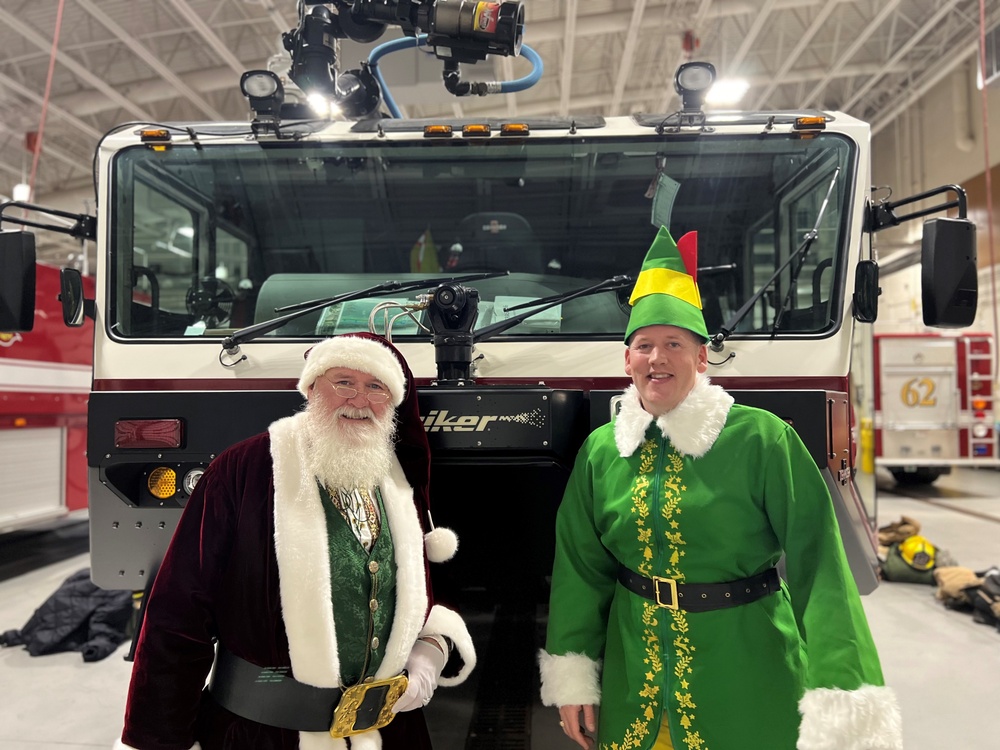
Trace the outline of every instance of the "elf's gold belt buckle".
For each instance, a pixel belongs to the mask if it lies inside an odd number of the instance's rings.
[[[360,684],[345,689],[335,709],[330,731],[332,737],[341,738],[384,727],[390,723],[395,715],[391,709],[407,689],[408,679],[405,673],[389,678]]]
[[[655,592],[655,600],[659,606],[675,610],[679,609],[677,590],[677,582],[675,579],[659,577],[653,577]],[[669,593],[669,599],[665,602],[660,594],[664,591],[660,586],[665,584]]]

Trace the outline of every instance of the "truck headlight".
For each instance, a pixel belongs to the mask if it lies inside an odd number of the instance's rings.
[[[204,473],[205,469],[202,467],[197,467],[188,471],[184,476],[182,482],[182,488],[185,494],[191,495],[198,482]]]

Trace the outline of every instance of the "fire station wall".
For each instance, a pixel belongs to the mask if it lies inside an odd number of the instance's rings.
[[[967,190],[970,217],[977,225],[979,277],[979,307],[976,321],[970,330],[994,332],[996,296],[992,287],[994,275],[990,268],[989,233],[986,206],[986,167],[982,95],[976,86],[976,55],[971,55],[872,137],[872,185],[891,185],[893,198],[898,199],[946,184],[958,184]],[[881,278],[882,294],[880,298],[879,317],[875,327],[877,332],[924,331],[920,302],[920,274],[919,259],[921,220],[879,233],[876,243],[880,264],[895,257],[913,257],[914,263]],[[997,264],[996,277],[1000,284],[1000,81],[994,81],[987,89],[987,126],[993,212],[993,244],[992,263]],[[906,211],[918,209],[921,204],[913,204]],[[936,197],[936,201],[949,198],[945,195]]]

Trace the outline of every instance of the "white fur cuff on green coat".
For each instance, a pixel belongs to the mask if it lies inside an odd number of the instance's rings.
[[[802,715],[797,750],[902,750],[902,722],[894,691],[890,688],[866,685],[854,691],[824,688],[808,690],[799,703],[799,710]]]
[[[602,664],[582,654],[572,653],[561,655],[552,655],[540,649],[539,654],[539,664],[541,676],[541,698],[543,705],[550,706],[577,705],[599,705],[601,697],[599,672]]]

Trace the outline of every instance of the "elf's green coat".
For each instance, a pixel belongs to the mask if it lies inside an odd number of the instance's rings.
[[[582,447],[559,511],[546,649],[540,656],[543,702],[549,705],[600,704],[598,748],[607,750],[651,748],[665,712],[677,750],[787,750],[811,748],[900,748],[900,720],[892,692],[884,687],[877,654],[845,556],[829,492],[812,458],[793,429],[771,413],[734,404],[730,396],[700,375],[695,388],[678,407],[656,420],[643,410],[634,387],[627,390],[617,421],[597,429]],[[619,562],[644,575],[674,578],[681,583],[710,583],[746,578],[775,566],[785,551],[786,579],[778,593],[741,606],[701,613],[668,610],[627,590],[616,581]]]

